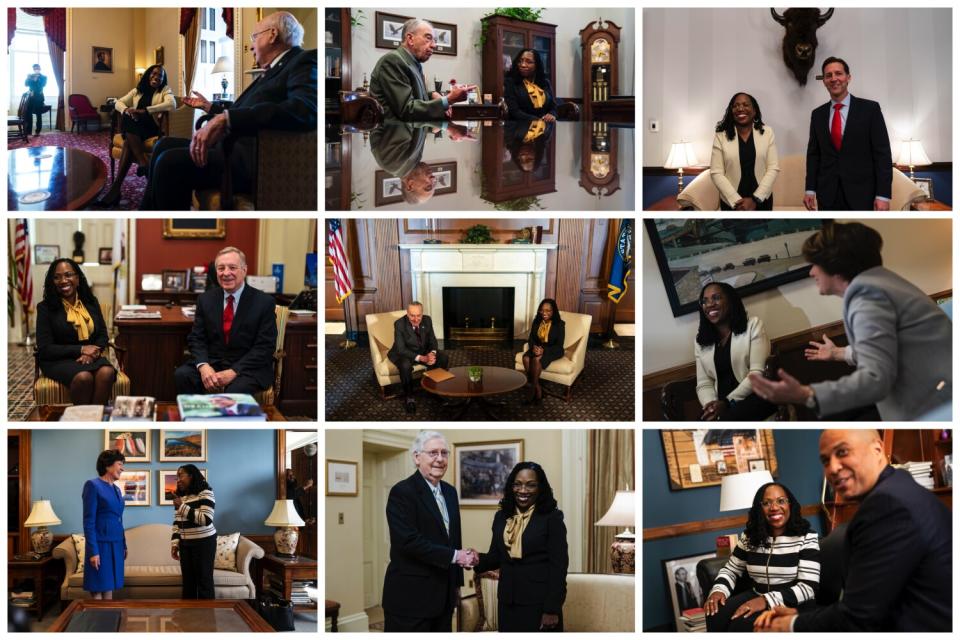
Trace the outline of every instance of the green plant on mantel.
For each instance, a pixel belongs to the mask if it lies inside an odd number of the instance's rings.
[[[467,229],[464,236],[460,241],[464,244],[483,244],[494,243],[490,228],[486,225],[478,224]]]
[[[474,43],[475,49],[481,50],[486,40],[486,34],[487,22],[483,19],[492,16],[503,16],[520,20],[535,22],[539,20],[545,9],[517,8],[495,8],[492,12],[485,14],[481,19],[481,31],[478,42]]]

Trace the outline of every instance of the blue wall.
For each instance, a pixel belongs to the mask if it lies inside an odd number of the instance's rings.
[[[661,175],[649,175],[644,173],[642,180],[642,198],[643,208],[646,209],[666,196],[677,195],[677,179],[676,175],[665,176]],[[915,168],[914,173],[917,178],[933,178],[933,195],[939,201],[948,205],[952,206],[952,171],[922,171]],[[685,176],[683,182],[686,187],[696,176]]]
[[[737,512],[719,512],[720,486],[716,486],[678,491],[670,491],[665,458],[660,430],[646,430],[642,431],[643,471],[643,527],[647,528],[731,516]],[[715,541],[718,536],[729,533],[739,533],[743,528],[732,529],[659,540],[643,543],[643,629],[648,630],[665,625],[672,625],[672,607],[664,576],[661,560],[699,554],[715,550]],[[818,445],[820,430],[796,429],[773,429],[779,473],[777,479],[785,484],[803,505],[820,503],[822,481]],[[814,528],[822,534],[820,518],[808,517]],[[742,512],[745,521],[747,511]]]
[[[276,431],[263,429],[237,430],[207,430],[207,462],[193,462],[198,468],[205,468],[216,497],[215,525],[219,533],[270,534],[275,530],[262,524],[272,510],[276,494]],[[97,477],[96,458],[104,449],[104,429],[58,430],[34,429],[31,433],[31,451],[32,455],[31,494],[33,500],[49,499],[62,524],[50,528],[55,535],[83,532],[81,491],[84,481]],[[151,507],[127,507],[124,512],[124,526],[128,529],[141,524],[156,523],[172,524],[172,506],[158,506],[158,470],[177,469],[177,462],[159,462],[159,429],[152,429],[151,462],[129,462],[124,465],[129,470],[151,470]]]

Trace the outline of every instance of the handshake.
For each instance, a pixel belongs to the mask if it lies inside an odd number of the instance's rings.
[[[479,553],[474,549],[470,548],[465,550],[458,550],[456,556],[456,563],[463,568],[471,568],[479,564]]]

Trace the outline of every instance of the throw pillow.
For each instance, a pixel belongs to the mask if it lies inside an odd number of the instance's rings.
[[[217,548],[214,568],[237,572],[236,559],[236,553],[239,541],[240,533],[236,533],[222,536],[217,536]]]
[[[84,572],[85,556],[85,536],[81,534],[71,534],[76,552],[77,552],[77,565],[76,574],[80,574]]]

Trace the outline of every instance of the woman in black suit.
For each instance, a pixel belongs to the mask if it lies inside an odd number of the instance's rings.
[[[498,610],[499,632],[563,631],[562,607],[565,599],[568,550],[562,512],[558,509],[551,487],[541,466],[533,462],[521,462],[514,467],[507,480],[504,495],[494,519],[489,552],[480,555],[478,565],[473,568],[476,573],[500,569],[498,584]]]
[[[108,342],[107,328],[99,304],[79,266],[70,258],[60,258],[51,264],[45,277],[43,300],[37,305],[36,336],[40,369],[45,376],[69,387],[72,404],[76,405],[91,404],[105,405],[109,400],[117,371],[102,354]]]
[[[540,377],[542,370],[546,368],[554,361],[562,357],[565,337],[565,328],[557,307],[556,302],[552,299],[544,299],[539,305],[537,315],[533,322],[528,340],[529,350],[523,355],[522,360],[524,368],[531,386],[531,395],[523,404],[539,404],[542,400],[542,390],[540,386]]]
[[[522,49],[513,60],[511,68],[505,79],[504,97],[508,110],[508,118],[512,120],[541,120],[545,123],[555,122],[557,114],[556,110],[557,104],[554,98],[553,89],[546,75],[539,53],[532,49]]]

